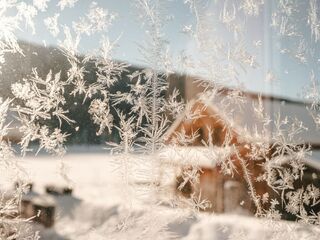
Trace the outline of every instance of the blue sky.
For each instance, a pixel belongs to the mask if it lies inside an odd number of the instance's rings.
[[[269,20],[266,21],[270,15],[270,10],[274,10],[274,6],[268,5],[263,8],[259,17],[245,17],[246,24],[245,43],[249,51],[257,55],[257,59],[260,64],[260,69],[251,69],[239,72],[239,77],[245,88],[251,91],[259,92],[291,98],[301,98],[304,89],[309,83],[311,69],[315,70],[316,76],[319,69],[319,63],[317,55],[319,51],[315,51],[315,53],[307,64],[298,63],[296,59],[280,53],[278,49],[285,49],[287,46],[296,47],[296,40],[281,39],[271,29]],[[114,23],[105,34],[111,39],[117,39],[120,35],[121,37],[118,43],[119,47],[113,56],[117,59],[127,61],[132,64],[143,65],[143,60],[138,48],[138,44],[143,44],[145,37],[145,33],[141,23],[138,17],[138,11],[130,0],[118,0],[102,1],[96,1],[98,5],[118,14]],[[48,8],[46,12],[39,12],[35,20],[36,26],[36,34],[32,35],[30,30],[26,29],[16,34],[21,39],[40,44],[44,41],[49,45],[56,45],[59,40],[63,40],[64,36],[61,30],[59,35],[55,38],[50,35],[43,23],[43,19],[56,13],[60,13],[59,24],[62,25],[72,26],[72,21],[77,21],[80,17],[86,13],[92,1],[86,0],[79,0],[74,8],[66,8],[62,11],[56,6],[58,1],[52,1],[48,3]],[[181,32],[185,25],[194,24],[194,17],[182,0],[172,0],[167,3],[168,16],[175,16],[165,27],[165,33],[170,45],[171,54],[176,60],[180,52],[184,50],[189,54],[197,58],[198,51],[190,38]],[[83,53],[88,52],[94,49],[98,48],[101,35],[84,36],[81,42],[79,50]],[[218,17],[221,6],[213,4],[206,6],[206,14],[214,13]],[[219,29],[222,27],[217,24],[215,32],[227,41],[229,37],[225,30]],[[269,71],[275,76],[275,80],[270,82],[266,81],[266,76]],[[252,46],[253,41],[262,40],[262,46],[258,48]],[[304,16],[305,6],[300,6],[302,21]],[[298,26],[306,29],[304,33],[307,37],[308,33],[306,26],[299,26],[299,21],[296,22]],[[312,45],[314,49],[319,50],[318,46]],[[207,18],[214,18],[213,14]]]
[[[108,36],[111,39],[116,39],[121,36],[118,43],[119,47],[115,53],[115,58],[125,60],[131,63],[141,63],[141,57],[137,45],[143,42],[145,34],[138,17],[139,12],[138,12],[133,3],[135,1],[125,0],[120,0],[116,1],[96,1],[98,5],[118,15],[112,26],[104,34]],[[43,23],[43,19],[56,13],[61,14],[58,21],[60,25],[66,25],[71,27],[73,21],[77,21],[82,16],[86,14],[92,1],[84,0],[80,0],[76,4],[74,8],[66,8],[62,11],[56,6],[58,1],[53,1],[49,2],[47,12],[39,12],[35,20],[36,28],[36,34],[32,36],[30,29],[24,30],[17,33],[18,37],[22,39],[42,44],[43,40],[49,45],[56,45],[58,40],[63,40],[63,34],[60,30],[60,34],[55,38],[51,36]],[[193,17],[182,1],[173,1],[168,5],[170,12],[174,13],[174,20],[167,26],[166,31],[167,37],[171,40],[172,52],[177,52],[185,48],[185,44],[187,44],[187,38],[180,31],[185,23],[192,21],[188,20]],[[87,36],[83,35],[79,50],[82,52],[87,52],[98,47],[99,41],[101,34],[97,35]]]

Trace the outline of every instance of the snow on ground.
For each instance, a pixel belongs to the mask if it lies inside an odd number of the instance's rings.
[[[53,228],[47,229],[36,226],[41,232],[42,239],[51,240],[74,239],[92,239],[96,240],[103,239],[166,239],[174,235],[177,239],[194,240],[217,240],[246,239],[250,240],[277,239],[319,239],[320,233],[319,229],[299,224],[281,221],[277,222],[270,222],[249,217],[233,215],[211,215],[203,213],[192,215],[188,211],[181,209],[174,209],[164,206],[152,206],[136,197],[133,193],[124,189],[120,179],[114,171],[114,167],[110,162],[110,156],[103,153],[73,153],[65,156],[64,161],[68,167],[68,176],[73,180],[74,192],[72,196],[56,197],[51,197],[57,204],[56,222]],[[34,190],[36,194],[44,195],[44,186],[49,183],[64,184],[63,178],[59,175],[59,160],[44,156],[28,157],[19,160],[20,164],[26,169],[30,176],[30,180],[34,182]],[[12,188],[12,182],[8,181],[4,173],[0,176],[1,188]]]

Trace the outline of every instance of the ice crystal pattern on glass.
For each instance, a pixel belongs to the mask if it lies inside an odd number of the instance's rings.
[[[115,60],[115,52],[121,48],[121,34],[114,36],[109,31],[122,16],[94,2],[88,4],[86,12],[68,24],[62,24],[63,14],[81,3],[77,0],[61,0],[54,4],[57,11],[41,20],[47,32],[55,38],[57,46],[65,61],[64,67],[58,70],[52,68],[44,72],[31,65],[28,76],[11,83],[11,97],[0,100],[0,167],[14,173],[20,181],[26,177],[24,171],[15,160],[14,148],[6,136],[15,122],[21,137],[18,153],[25,155],[29,152],[38,153],[42,150],[59,157],[65,155],[67,138],[72,136],[61,127],[66,125],[78,131],[77,122],[82,119],[71,119],[66,96],[81,99],[79,106],[85,108],[96,128],[95,134],[108,136],[117,131],[118,140],[106,142],[106,154],[112,154],[110,160],[115,170],[119,172],[127,201],[128,214],[110,230],[105,231],[116,240],[128,235],[150,239],[174,238],[166,224],[152,214],[161,203],[177,210],[185,209],[187,213],[178,216],[182,222],[202,211],[217,209],[219,203],[208,200],[201,186],[205,170],[199,160],[205,160],[218,176],[228,179],[225,189],[238,186],[231,181],[236,178],[244,184],[248,198],[243,200],[240,205],[250,205],[255,216],[275,220],[288,216],[316,228],[315,232],[319,233],[320,215],[312,209],[320,204],[319,176],[306,172],[307,167],[305,161],[312,153],[312,144],[300,138],[308,129],[300,119],[277,112],[268,112],[264,102],[268,97],[258,95],[253,103],[248,98],[249,94],[242,90],[242,78],[252,71],[264,68],[264,58],[258,53],[270,46],[270,39],[275,38],[289,43],[272,46],[269,54],[278,54],[296,64],[313,68],[308,75],[310,83],[302,93],[307,102],[305,107],[319,130],[320,125],[318,67],[317,53],[320,36],[319,3],[315,0],[311,0],[304,4],[296,0],[270,1],[275,7],[270,10],[269,1],[257,0],[226,0],[220,1],[184,0],[183,7],[189,10],[192,20],[181,26],[179,30],[188,40],[193,49],[185,49],[178,58],[172,49],[166,31],[174,19],[168,7],[171,1],[153,0],[136,0],[129,4],[138,12],[136,21],[140,21],[144,41],[136,44],[144,66],[137,70],[131,71],[131,64]],[[6,62],[6,57],[15,54],[25,56],[16,35],[18,31],[28,31],[37,35],[37,19],[47,12],[53,1],[46,0],[22,1],[0,0],[0,71]],[[39,235],[24,225],[28,221],[17,216],[19,204],[23,190],[19,189],[8,200],[4,197],[0,199],[1,238],[10,237],[28,236],[25,239],[37,239]],[[178,66],[188,75],[196,77],[192,87],[201,89],[193,99],[184,99],[183,92],[170,86],[170,80]],[[261,15],[263,15],[268,33],[264,39],[255,39],[248,43],[246,36],[251,23]],[[265,83],[274,86],[284,75],[270,63],[263,72]],[[148,214],[136,216],[132,208],[135,197],[148,200]],[[249,109],[256,124],[250,129],[247,125],[238,126],[237,115]],[[188,125],[201,124],[207,113],[214,124],[189,132]],[[80,45],[89,39],[96,42],[94,50],[83,53]],[[171,180],[177,183],[175,195],[165,194],[168,189],[163,183]],[[143,190],[137,191],[131,184],[132,178],[145,184]],[[177,119],[186,124],[177,131],[169,134]],[[204,146],[200,157],[193,152],[195,143]],[[179,165],[179,176],[172,177],[166,169],[172,169]],[[119,91],[113,91],[118,84],[126,85]],[[90,77],[89,68],[94,69],[94,82]],[[305,177],[310,177],[308,184],[300,184]],[[219,36],[220,27],[227,37]],[[234,237],[240,237],[244,234],[239,232]],[[53,128],[49,121],[57,122]],[[9,119],[9,114],[15,117]],[[233,87],[226,87],[231,83]]]

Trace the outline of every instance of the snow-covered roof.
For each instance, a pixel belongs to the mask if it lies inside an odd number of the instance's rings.
[[[158,156],[162,163],[170,165],[181,166],[198,166],[210,168],[215,167],[218,162],[222,161],[232,154],[234,152],[232,147],[223,147],[213,146],[209,147],[201,146],[196,146],[192,147],[188,146],[183,147],[181,146],[169,146],[163,149],[162,149]],[[313,168],[320,170],[320,151],[313,151],[311,156],[307,156],[302,159],[303,163]],[[278,164],[283,164],[290,160],[290,156],[274,157],[273,161]]]
[[[242,137],[252,136],[248,141],[253,141],[257,136],[255,132],[267,142],[271,143],[275,141],[272,137],[277,134],[276,123],[279,115],[281,120],[288,119],[288,123],[281,128],[289,132],[282,132],[286,135],[292,131],[290,123],[296,120],[301,122],[305,128],[294,136],[293,141],[298,144],[309,143],[318,146],[320,145],[320,131],[318,130],[313,118],[307,107],[310,107],[306,103],[266,96],[260,96],[249,93],[243,93],[241,104],[232,103],[232,99],[227,101],[227,93],[218,94],[213,98],[200,97],[199,101],[201,101],[210,108],[212,113],[217,113],[218,117],[224,120],[226,124],[230,126]],[[189,160],[191,164],[199,164],[203,166],[214,166],[217,160],[215,151],[219,152],[226,151],[219,147],[214,148],[196,147],[191,147],[167,148],[162,155],[169,160],[183,164],[187,164]],[[315,150],[318,148],[312,148],[312,156],[305,160],[315,168],[320,169],[320,150]],[[185,121],[186,112],[176,119],[166,134],[168,137],[176,131],[180,123]],[[264,126],[256,109],[260,109],[264,116],[269,116],[270,120],[270,125]],[[197,100],[193,100],[188,104],[192,105],[197,103]],[[266,130],[263,133],[262,129]]]
[[[190,101],[189,104],[194,104],[198,101],[202,102],[207,106],[212,109],[212,112],[217,113],[219,118],[224,120],[224,121],[241,135],[248,135],[253,138],[262,137],[268,141],[273,142],[271,138],[276,132],[277,134],[276,124],[278,117],[283,120],[286,118],[288,119],[288,125],[283,126],[282,130],[287,130],[293,132],[290,128],[292,122],[296,121],[301,121],[303,126],[305,129],[294,136],[295,143],[308,143],[320,145],[320,133],[308,108],[308,105],[302,102],[294,101],[268,96],[260,96],[250,93],[244,93],[240,99],[242,101],[238,101],[237,98],[228,97],[228,93],[223,92],[223,93],[215,95],[214,97],[204,95],[197,100]],[[168,131],[168,135],[172,134],[180,123],[180,122],[184,120],[184,114],[183,114],[177,118]],[[269,116],[270,122],[267,126],[258,115],[262,113],[264,117]],[[260,135],[261,136],[257,136],[256,132]],[[261,112],[257,111],[261,108]],[[282,133],[286,134],[285,131]]]
[[[302,157],[301,161],[303,164],[318,170],[320,171],[320,163],[319,159],[316,159],[311,156],[307,156],[303,158]],[[279,156],[274,158],[269,162],[270,164],[278,166],[281,165],[288,163],[292,158],[292,156]]]
[[[317,127],[311,114],[307,109],[307,105],[301,102],[292,101],[278,98],[274,98],[270,97],[262,96],[261,101],[263,109],[263,113],[269,115],[271,122],[267,129],[270,136],[276,132],[276,128],[275,123],[279,115],[281,119],[288,118],[289,123],[285,128],[289,126],[292,121],[296,120],[301,121],[306,130],[302,131],[295,136],[295,140],[298,142],[305,143],[320,144],[320,132]],[[242,128],[246,128],[250,132],[254,132],[257,127],[258,131],[262,129],[263,122],[257,118],[257,114],[255,110],[254,106],[258,107],[259,103],[259,98],[256,96],[248,94],[245,94],[245,102],[236,107],[236,105],[232,107],[234,111],[232,114],[232,118],[236,125]],[[221,96],[212,103],[219,109],[223,108],[223,105],[221,105]]]
[[[195,166],[199,166],[211,168],[216,166],[217,162],[221,161],[234,152],[232,147],[220,147],[216,146],[206,147],[202,146],[192,147],[173,146],[169,146],[163,149],[159,152],[159,157],[162,163],[167,163],[165,164],[184,166],[182,165],[191,166],[189,165]]]

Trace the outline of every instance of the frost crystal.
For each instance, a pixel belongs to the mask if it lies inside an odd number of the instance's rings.
[[[60,31],[58,25],[58,17],[61,15],[57,13],[53,17],[49,17],[44,20],[45,25],[52,35],[55,37],[59,34]]]
[[[63,9],[64,11],[65,7],[73,8],[78,1],[79,0],[60,0],[58,4],[56,5],[59,6],[62,11]]]
[[[313,37],[315,42],[318,42],[320,38],[320,24],[319,13],[319,9],[318,2],[315,0],[310,0],[310,6],[308,18],[308,24],[310,25],[311,33]]]
[[[50,2],[50,0],[33,0],[33,5],[39,9],[39,10],[43,12],[46,11],[48,6],[47,5],[48,2]]]
[[[130,35],[111,33],[114,22],[118,20],[118,14],[106,8],[108,4],[73,0],[59,0],[55,8],[59,11],[43,17],[51,4],[50,0],[17,1],[13,0],[0,0],[0,64],[10,76],[1,77],[0,87],[9,79],[11,91],[6,98],[0,98],[0,169],[24,180],[27,175],[15,159],[15,150],[23,156],[32,151],[36,154],[44,151],[61,158],[66,152],[66,145],[72,133],[81,140],[88,124],[94,124],[95,142],[107,141],[108,161],[116,177],[115,181],[123,196],[123,206],[117,208],[112,218],[102,210],[101,220],[95,222],[89,235],[95,239],[108,237],[114,239],[168,239],[177,237],[170,231],[191,217],[198,218],[195,222],[201,222],[198,211],[214,211],[218,213],[240,210],[265,219],[272,230],[268,237],[284,239],[276,225],[281,222],[290,229],[291,225],[279,220],[291,219],[308,226],[309,236],[319,231],[320,217],[318,210],[320,205],[319,170],[309,159],[319,144],[313,141],[313,125],[320,127],[320,98],[318,76],[318,46],[320,35],[319,4],[317,0],[302,1],[292,0],[267,1],[261,0],[223,0],[219,1],[191,0],[182,1],[184,11],[189,11],[187,21],[178,26],[177,32],[185,33],[177,43],[171,42],[177,18],[172,13],[172,1],[152,0],[134,0],[130,6],[135,8],[141,24],[140,39],[133,52],[139,53],[142,67],[131,66],[128,62],[116,60],[120,44],[129,39]],[[23,189],[18,188],[8,199],[0,197],[0,239],[20,239],[24,233],[31,239],[39,239],[38,234],[16,227],[28,221],[19,217]],[[250,90],[263,87],[272,92],[274,87],[281,93],[286,93],[282,86],[295,72],[299,78],[309,70],[311,84],[304,91],[305,105],[273,96],[251,93]],[[39,18],[53,38],[57,38],[58,51],[51,51],[42,59],[41,53],[22,41],[21,48],[16,34],[25,31],[36,35]],[[222,226],[225,239],[246,239],[249,235],[240,225],[232,231],[226,226]],[[79,16],[64,16],[77,2],[80,10],[85,6],[83,14]],[[65,165],[61,160],[59,166],[61,176],[68,184],[72,183]],[[170,209],[180,222],[173,224],[160,216]],[[9,69],[11,63],[19,63],[28,60],[30,74],[25,74],[25,67]],[[72,119],[80,108],[88,119]],[[18,142],[10,140],[12,131],[19,131]],[[136,201],[144,205],[140,213],[135,212]],[[298,117],[304,107],[311,116]],[[263,29],[256,29],[256,23],[263,23]],[[61,231],[59,226],[51,231]],[[188,44],[183,49],[183,41]],[[294,105],[299,105],[295,113]],[[105,192],[109,186],[103,186]]]

